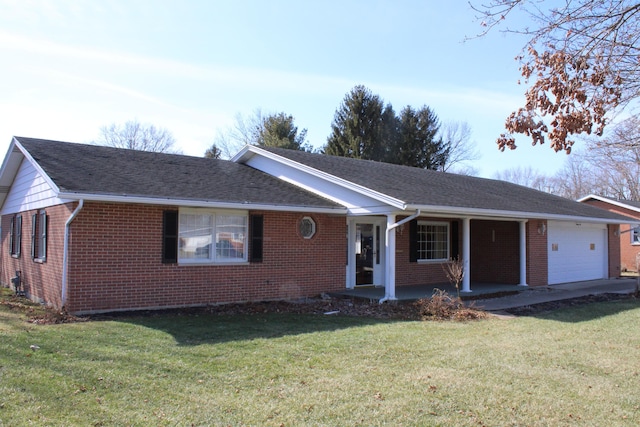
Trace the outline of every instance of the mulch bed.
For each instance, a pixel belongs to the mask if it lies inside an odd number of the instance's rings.
[[[169,309],[165,310],[150,310],[109,313],[90,316],[96,319],[137,316],[156,316],[168,314],[189,315],[209,314],[219,316],[253,315],[264,314],[289,314],[339,316],[364,317],[383,319],[399,319],[414,320],[419,318],[417,311],[412,302],[397,301],[381,304],[376,301],[347,297],[343,298],[337,297],[325,298],[317,297],[291,301],[273,301],[225,304],[202,307]]]
[[[142,316],[157,316],[169,314],[191,315],[202,314],[210,314],[222,316],[247,315],[272,313],[301,314],[313,314],[317,315],[363,317],[379,319],[412,320],[424,319],[420,312],[419,304],[415,302],[401,301],[388,302],[383,304],[365,299],[332,297],[309,298],[296,301],[281,301],[218,305],[205,307],[145,311],[136,311],[109,313],[87,316],[74,316],[61,311],[41,308],[37,309],[30,303],[23,303],[23,298],[13,297],[0,302],[12,310],[19,310],[26,315],[30,323],[39,324],[56,324],[92,320],[101,320],[121,317]],[[517,316],[528,316],[543,312],[592,303],[630,299],[635,297],[623,294],[601,294],[531,305],[505,310],[509,314]],[[469,320],[486,316],[473,316],[480,311],[474,309],[471,302],[471,310],[458,320]]]

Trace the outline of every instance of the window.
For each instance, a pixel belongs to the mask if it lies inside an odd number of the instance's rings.
[[[443,222],[434,222],[418,221],[417,228],[417,260],[449,260],[449,223]]]
[[[9,244],[9,251],[12,257],[20,257],[21,251],[21,242],[22,220],[22,215],[14,215],[11,219],[10,229]]]
[[[315,235],[316,229],[316,223],[311,217],[305,216],[300,220],[299,227],[299,231],[301,236],[305,239],[311,239]]]
[[[41,210],[36,214],[32,214],[32,230],[31,253],[32,259],[40,261],[46,261],[47,245],[47,216],[45,210]]]
[[[640,227],[636,227],[631,230],[631,244],[638,245],[640,245]]]
[[[186,209],[179,212],[178,252],[178,260],[183,263],[238,262],[247,261],[247,229],[248,217],[245,212]]]

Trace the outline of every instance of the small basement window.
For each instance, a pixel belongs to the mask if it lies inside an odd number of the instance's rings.
[[[300,220],[299,227],[299,231],[301,236],[305,239],[311,239],[315,235],[316,231],[316,223],[311,217],[305,216]]]

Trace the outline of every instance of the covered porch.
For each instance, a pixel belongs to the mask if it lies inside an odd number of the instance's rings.
[[[425,213],[418,209],[411,215],[397,215],[352,217],[348,219],[350,241],[347,268],[347,288],[342,294],[382,300],[408,300],[431,296],[436,288],[455,295],[457,290],[448,283],[442,265],[452,259],[459,259],[463,262],[465,273],[459,291],[462,298],[473,299],[483,295],[519,291],[527,287],[529,269],[527,253],[532,240],[540,240],[546,245],[544,231],[531,229],[540,226],[539,221],[508,217],[463,217],[441,213]],[[362,268],[364,261],[368,262],[369,272]],[[535,278],[534,285],[542,284]],[[373,285],[366,288],[360,285]]]

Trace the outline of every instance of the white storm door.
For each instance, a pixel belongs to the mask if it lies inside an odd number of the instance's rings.
[[[350,227],[353,231],[350,239],[349,282],[355,286],[373,285],[384,286],[385,258],[384,241],[385,237],[385,223],[379,219],[371,220],[359,218],[350,222]]]

